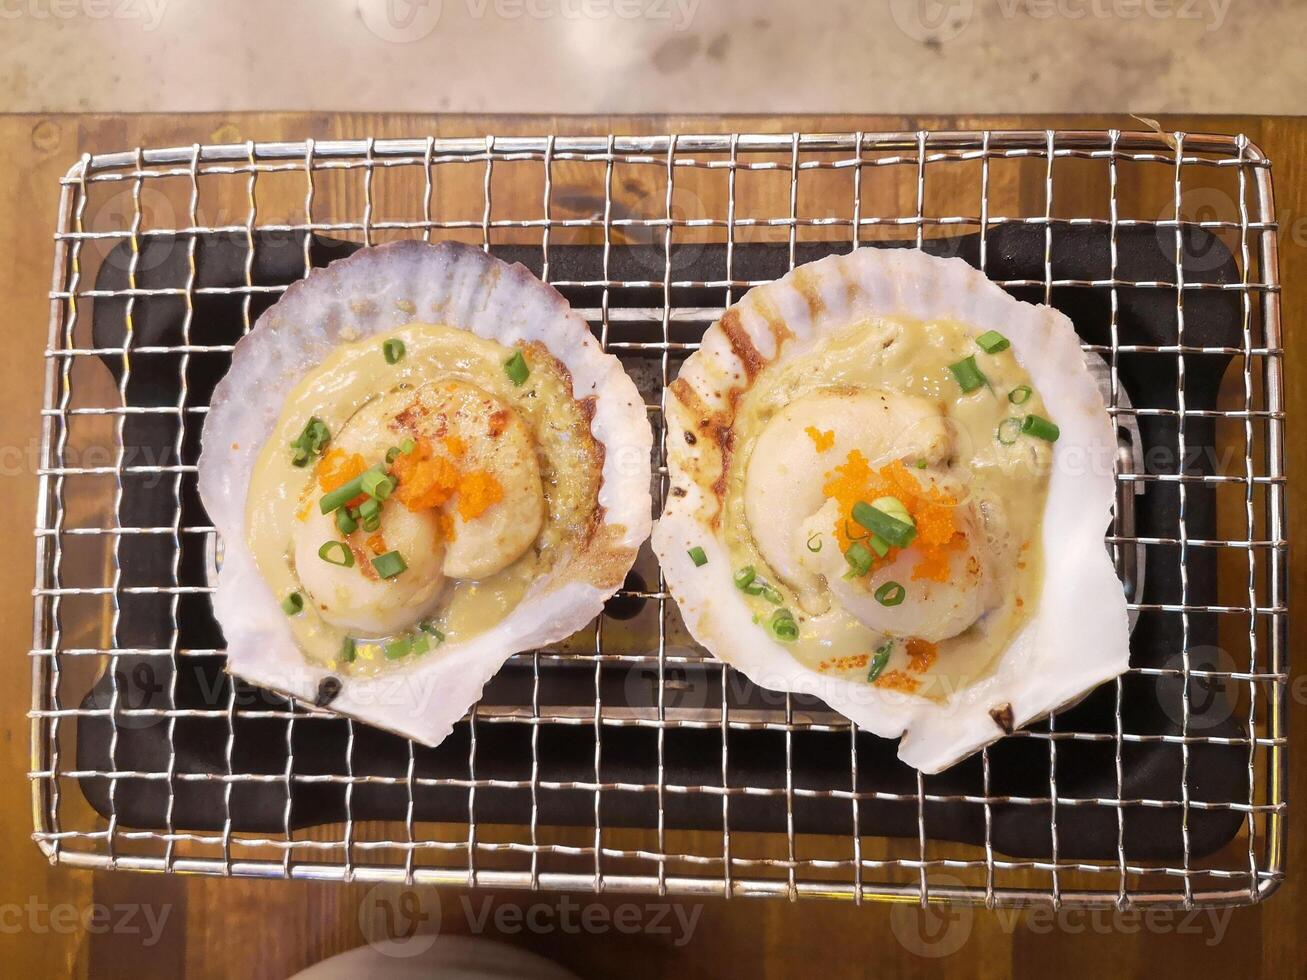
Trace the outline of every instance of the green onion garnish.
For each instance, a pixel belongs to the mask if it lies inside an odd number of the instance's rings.
[[[916,467],[919,469],[925,469],[927,466],[927,462],[924,458],[916,460]]]
[[[405,455],[409,455],[413,453],[416,447],[416,441],[411,437],[407,437],[401,441],[399,448],[400,452]]]
[[[702,547],[696,546],[689,549],[687,553],[690,558],[697,567],[701,567],[707,563],[708,559]]]
[[[784,601],[781,593],[774,587],[766,583],[755,583],[754,587],[758,588],[758,594],[767,601],[775,605],[780,605]]]
[[[365,532],[370,533],[376,532],[380,527],[380,521],[379,514],[362,520],[361,526]]]
[[[1013,404],[1020,405],[1028,401],[1033,392],[1030,386],[1026,385],[1020,385],[1008,393],[1008,400]]]
[[[426,653],[430,648],[430,640],[428,636],[424,634],[418,634],[410,638],[412,653],[416,655]]]
[[[807,549],[813,553],[819,553],[822,549],[823,543],[820,533],[815,533],[807,540]]]
[[[785,608],[780,608],[773,613],[768,622],[768,629],[776,638],[784,642],[793,642],[799,638],[799,628],[791,612]]]
[[[861,577],[870,570],[873,561],[873,557],[869,549],[861,542],[854,542],[845,552],[845,557],[850,567],[849,576]]]
[[[856,522],[894,547],[905,548],[909,546],[916,536],[917,531],[910,518],[903,520],[875,506],[859,501],[853,506],[852,515]],[[907,517],[905,508],[900,513]]]
[[[365,521],[379,516],[381,509],[381,502],[374,498],[369,498],[358,507],[359,518]]]
[[[343,662],[352,663],[355,661],[357,653],[355,639],[348,637],[343,640],[340,657]]]
[[[397,551],[392,550],[372,559],[371,563],[379,576],[383,579],[391,579],[406,570],[407,566],[401,554]]]
[[[1055,423],[1034,414],[1025,417],[1021,426],[1021,432],[1049,442],[1056,442],[1060,435],[1060,429]]]
[[[352,550],[342,541],[328,541],[319,548],[318,554],[321,559],[331,564],[347,568],[353,567],[355,561]]]
[[[412,650],[413,644],[411,639],[406,637],[391,642],[386,644],[383,649],[385,658],[389,660],[395,660],[400,659],[408,655]]]
[[[384,501],[395,488],[395,482],[379,468],[375,467],[360,475],[362,490],[377,501]]]
[[[867,682],[875,682],[884,670],[887,664],[893,648],[893,640],[888,640],[875,650],[867,676]]]
[[[397,447],[392,447],[385,453],[385,459],[387,464],[393,463],[397,457],[401,454],[401,450]]]
[[[390,338],[383,342],[382,348],[383,354],[387,364],[394,365],[405,356],[406,350],[404,343],[397,338]]]
[[[519,349],[504,365],[504,369],[507,376],[515,386],[521,386],[526,380],[529,375],[529,369],[525,361],[523,354]]]
[[[297,591],[288,594],[281,602],[281,607],[287,615],[295,615],[299,613],[303,610],[304,603],[302,595]]]
[[[384,471],[379,467],[374,467],[364,473],[327,494],[320,501],[320,509],[323,514],[328,514],[347,503],[364,492],[363,485],[363,480],[370,473],[377,473],[384,477]]]
[[[736,571],[733,576],[733,580],[736,587],[742,590],[747,590],[751,585],[756,577],[756,570],[752,564],[741,568]]]
[[[877,535],[872,534],[867,540],[867,544],[876,554],[879,558],[884,558],[888,553],[890,546],[886,541]]]
[[[976,390],[986,384],[986,379],[977,366],[973,355],[948,366],[964,393],[969,393]]]
[[[300,467],[306,465],[310,456],[321,454],[330,440],[330,432],[324,423],[316,417],[311,417],[298,437],[290,444],[294,452],[292,458],[293,465]]]
[[[437,643],[443,642],[445,638],[443,632],[437,628],[432,620],[423,620],[418,625],[418,629],[434,637]]]
[[[984,352],[992,354],[998,353],[1009,348],[1011,344],[1006,337],[997,331],[991,330],[979,335],[976,339],[977,344]]]
[[[844,528],[845,536],[851,541],[860,541],[867,540],[870,535],[866,530],[846,519],[844,522]]]
[[[874,597],[877,602],[886,607],[892,607],[902,603],[906,595],[906,591],[902,585],[895,581],[887,581],[875,590]]]
[[[344,536],[352,533],[358,528],[358,522],[349,512],[347,508],[342,507],[337,509],[335,513],[335,523],[337,528]]]
[[[1013,445],[1021,433],[1022,419],[1015,417],[1007,417],[999,425],[997,431],[997,440],[1004,445]]]

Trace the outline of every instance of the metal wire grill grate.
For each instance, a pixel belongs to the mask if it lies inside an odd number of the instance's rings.
[[[1283,423],[1276,242],[1269,162],[1245,137],[1051,131],[1023,132],[379,140],[198,146],[82,157],[62,182],[40,451],[32,725],[35,838],[53,861],[83,866],[309,878],[657,892],[1071,904],[1230,904],[1259,902],[1283,879],[1286,666]],[[191,335],[204,296],[237,298],[243,331],[285,286],[256,281],[256,244],[267,234],[301,235],[305,275],[316,235],[369,244],[408,236],[536,246],[543,279],[593,301],[579,303],[604,344],[645,380],[660,464],[662,391],[706,322],[758,280],[736,276],[742,246],[770,241],[794,266],[810,242],[927,244],[962,231],[977,234],[979,265],[989,271],[996,234],[1015,225],[1043,232],[1043,275],[998,281],[1049,302],[1068,289],[1103,296],[1107,341],[1083,345],[1106,362],[1110,409],[1123,427],[1150,418],[1175,422],[1179,461],[1119,474],[1124,501],[1157,485],[1175,486],[1180,511],[1175,530],[1144,534],[1120,516],[1108,543],[1179,572],[1177,601],[1131,602],[1131,613],[1179,620],[1180,642],[1167,666],[1134,667],[1132,676],[1180,681],[1178,732],[1133,731],[1117,680],[1113,731],[1081,731],[1061,717],[1012,737],[1046,743],[1050,778],[1044,795],[1010,794],[989,749],[981,754],[981,793],[954,793],[922,774],[900,792],[867,788],[864,743],[841,717],[789,698],[761,708],[732,702],[732,675],[688,643],[655,569],[618,596],[645,607],[640,629],[607,615],[571,644],[514,657],[531,681],[518,703],[481,703],[470,714],[466,777],[421,777],[411,743],[405,772],[368,772],[352,721],[338,772],[301,772],[296,732],[322,716],[304,705],[239,706],[237,685],[200,709],[179,701],[177,665],[222,651],[182,646],[180,622],[210,589],[184,576],[182,553],[213,529],[182,521],[205,404],[187,386],[195,362],[227,358],[233,346]],[[164,708],[122,704],[116,682],[107,704],[87,706],[84,693],[125,658],[160,658],[171,666]],[[1059,791],[1059,747],[1092,742],[1111,744],[1115,794],[1085,798]],[[1098,861],[1066,856],[1058,822],[1073,808],[1105,808],[1116,815],[1116,856]],[[1219,799],[1191,791],[1190,751],[1213,745],[1241,754],[1248,795]],[[1118,363],[1133,354],[1165,359],[1175,373],[1174,405],[1136,407],[1123,394]],[[1153,743],[1177,747],[1181,764],[1177,798],[1125,792],[1133,750]],[[1192,342],[1186,331],[1186,302],[1211,290],[1237,295],[1237,343]],[[1127,853],[1127,813],[1151,807],[1179,811],[1173,858],[1141,859]],[[238,762],[236,715],[280,723],[287,753],[280,772],[252,772]],[[1175,334],[1169,343],[1143,342],[1118,314],[1127,289],[1174,296]],[[1106,233],[1107,274],[1088,278],[1055,277],[1054,236],[1097,228]],[[493,725],[523,729],[531,757],[519,779],[478,773],[478,734]],[[847,738],[848,787],[814,787],[795,744],[815,732]],[[125,600],[142,594],[164,598],[171,642],[146,648],[118,644]],[[1047,857],[1003,857],[993,831],[1003,812],[1047,810]],[[233,794],[256,784],[285,785],[281,833],[249,833],[233,821]],[[592,777],[551,779],[545,739],[556,725],[593,733]],[[177,722],[209,718],[224,746],[222,771],[187,771],[178,764]],[[729,745],[734,731],[767,731],[781,738],[777,780],[753,781],[737,769]],[[221,830],[198,833],[176,823],[176,790],[192,783],[221,784]],[[1154,279],[1122,276],[1118,240],[1142,229],[1173,254],[1173,270]],[[632,782],[612,773],[604,745],[629,728],[652,736],[652,780]],[[137,339],[138,303],[170,296],[183,305],[181,343],[153,344]],[[1232,281],[1193,278],[1183,235],[1197,230],[1226,243],[1238,273]],[[146,583],[124,580],[123,541],[152,535],[172,544],[169,572]],[[305,829],[293,819],[293,787],[343,787],[345,820]],[[176,420],[169,454],[142,461],[123,438],[127,420],[144,415]],[[1192,853],[1190,816],[1215,811],[1239,814],[1238,837],[1209,855]],[[163,723],[167,750],[150,768],[119,766],[119,734]],[[179,394],[167,404],[132,399],[134,365],[175,362]],[[200,246],[224,240],[244,246],[238,284],[202,284]],[[915,807],[915,833],[890,839],[865,832],[860,810],[884,802]],[[78,725],[110,718],[109,767],[87,769],[70,760]],[[1226,465],[1186,470],[1186,422],[1211,421]],[[1243,727],[1218,735],[1193,722],[1191,692],[1225,696]],[[679,730],[720,731],[720,754],[686,771],[668,741]],[[693,831],[667,824],[668,806],[697,795],[720,798],[719,824]],[[415,802],[429,788],[466,793],[465,823],[421,822]],[[149,526],[123,520],[124,494],[143,476],[172,519]],[[958,844],[934,830],[940,807],[980,809],[984,841]],[[501,790],[529,795],[529,823],[487,824],[478,796]],[[1229,359],[1214,408],[1190,405],[1185,380],[1213,357]],[[165,792],[163,827],[143,829],[119,820],[125,794]],[[543,690],[558,667],[588,671],[593,695],[584,703],[556,703]],[[381,787],[404,792],[403,820],[356,819],[356,798]],[[154,241],[184,249],[184,278],[144,285]],[[122,304],[123,342],[101,347],[90,330],[94,303]],[[558,276],[560,248],[578,243],[598,248],[600,269],[579,279]],[[796,810],[833,801],[847,807],[847,822],[813,833],[796,830]],[[607,801],[619,793],[651,800],[643,827],[606,824]],[[558,795],[584,801],[586,826],[557,827],[540,818],[545,802]],[[781,807],[780,832],[732,826],[745,801]],[[1188,578],[1197,553],[1217,556],[1218,593],[1195,597]],[[1191,664],[1191,626],[1215,628],[1221,651],[1215,663]],[[650,699],[612,697],[611,672],[650,675]],[[1215,498],[1215,523],[1198,528],[1185,512],[1198,492]],[[108,814],[94,810],[69,784],[107,784]],[[724,275],[707,280],[695,260],[709,246],[724,253]],[[96,270],[120,262],[126,286],[103,289]],[[687,677],[711,694],[686,703]],[[655,503],[661,507],[665,470],[657,468]]]

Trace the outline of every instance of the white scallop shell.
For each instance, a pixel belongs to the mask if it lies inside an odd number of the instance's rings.
[[[246,494],[258,455],[278,420],[284,395],[342,343],[352,342],[416,321],[444,323],[509,346],[538,340],[571,372],[573,398],[594,398],[591,432],[605,450],[598,499],[602,518],[589,544],[535,583],[511,613],[493,629],[372,677],[347,677],[330,708],[435,746],[445,738],[509,655],[558,641],[586,626],[620,585],[651,525],[651,433],[643,400],[616,358],[604,352],[566,300],[520,265],[509,265],[465,244],[401,241],[359,251],[295,282],[234,348],[230,370],[215,389],[205,424],[198,468],[200,496],[224,546],[213,607],[227,642],[227,670],[251,682],[312,702],[329,671],[304,659],[278,601],[260,574],[246,540]],[[581,564],[610,569],[600,588],[576,573]]]
[[[651,538],[668,585],[695,640],[765,689],[815,695],[868,731],[887,738],[902,737],[898,757],[922,771],[938,772],[1001,736],[1009,705],[1012,728],[1028,724],[1126,670],[1129,656],[1126,602],[1103,541],[1113,506],[1116,439],[1100,393],[1085,364],[1072,323],[1052,308],[1018,301],[959,258],[935,258],[918,250],[864,248],[801,266],[778,281],[751,289],[732,309],[763,362],[800,356],[819,338],[869,316],[957,320],[977,335],[993,328],[1009,338],[1016,357],[1033,380],[1061,434],[1053,449],[1053,466],[1041,532],[1046,570],[1036,612],[1006,649],[993,672],[941,702],[818,673],[801,665],[784,647],[753,624],[751,609],[733,583],[729,557],[713,521],[717,503],[711,483],[722,466],[715,439],[686,440],[701,420],[676,396],[666,399],[668,462],[672,493]],[[678,377],[710,411],[727,411],[750,375],[719,321],[706,331],[701,348],[686,361]],[[699,569],[685,553],[695,544],[704,548],[709,562]],[[794,335],[781,342],[778,321]]]

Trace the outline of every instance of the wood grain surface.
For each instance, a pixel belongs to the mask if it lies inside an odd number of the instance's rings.
[[[49,865],[31,839],[29,694],[35,459],[59,178],[81,153],[147,146],[281,139],[468,135],[831,131],[1011,128],[1139,128],[1130,117],[495,117],[394,115],[247,114],[224,116],[0,116],[0,164],[3,168],[0,285],[4,306],[6,348],[0,361],[0,472],[11,532],[0,569],[0,650],[9,675],[0,703],[0,971],[9,976],[117,976],[280,977],[366,941],[359,919],[369,886],[80,871]],[[576,935],[569,931],[489,930],[486,935],[542,952],[584,977],[727,976],[1046,976],[1055,972],[1107,976],[1285,977],[1302,974],[1307,948],[1301,927],[1304,883],[1298,875],[1304,827],[1297,810],[1289,809],[1288,882],[1264,905],[1209,915],[1065,915],[1000,913],[968,908],[922,913],[911,907],[725,899],[677,902],[696,925],[690,942],[679,942],[679,931]],[[1294,426],[1307,405],[1307,370],[1293,340],[1305,308],[1299,281],[1307,272],[1307,120],[1283,118],[1172,117],[1160,121],[1165,130],[1248,134],[1273,161],[1280,236],[1290,481],[1303,471],[1307,451]],[[516,909],[543,902],[559,915],[558,897],[452,888],[439,891],[444,933],[470,932],[464,909]],[[1042,161],[1006,162],[992,174],[991,194],[1014,210],[1042,212]],[[1069,162],[1054,213],[1107,215],[1107,186],[1102,171]],[[1172,177],[1163,172],[1122,182],[1122,214],[1159,217]],[[788,177],[741,188],[738,215],[787,213]],[[958,168],[931,186],[926,213],[953,213],[976,187],[975,174]],[[480,183],[442,182],[432,206],[445,216],[480,218]],[[912,212],[913,184],[901,180],[863,191],[871,213]],[[264,181],[259,204],[265,219],[303,205],[301,190]],[[376,217],[383,221],[387,203],[409,200],[415,188],[400,177],[377,182]],[[717,174],[693,171],[677,184],[708,203],[723,192]],[[1307,685],[1291,673],[1290,730],[1303,723]],[[631,172],[632,193],[661,203],[658,179]],[[1289,797],[1299,798],[1307,766],[1299,753],[1290,753]],[[495,198],[520,215],[531,207],[507,183],[494,186]],[[361,204],[358,187],[343,185],[322,190],[342,208]],[[574,895],[571,900],[613,909],[644,897]],[[1296,601],[1306,572],[1300,551],[1291,556],[1290,595]],[[206,213],[244,214],[245,202],[206,199]],[[827,170],[812,176],[813,212],[820,211],[822,181],[848,179]],[[555,189],[569,185],[569,173],[591,165],[563,162],[554,170]],[[1290,508],[1290,541],[1303,531],[1302,515]],[[885,845],[887,854],[915,855],[914,843]],[[159,208],[186,207],[165,190]],[[162,922],[154,943],[145,910]],[[539,241],[517,230],[496,240]],[[1303,627],[1291,622],[1290,650],[1295,649]],[[582,214],[593,201],[564,202]],[[481,240],[479,228],[458,236]]]

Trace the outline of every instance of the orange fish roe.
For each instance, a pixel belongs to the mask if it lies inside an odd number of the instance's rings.
[[[460,457],[464,455],[466,451],[466,443],[458,435],[450,435],[443,438],[443,443],[447,452],[452,456],[456,457]]]
[[[908,670],[918,673],[926,672],[935,662],[939,653],[936,645],[919,638],[909,638],[905,644],[905,649],[909,659]]]
[[[463,476],[458,486],[458,515],[466,522],[478,517],[494,504],[502,500],[504,495],[502,487],[492,474],[482,472],[472,472]]]
[[[824,453],[833,447],[835,439],[833,430],[829,430],[824,432],[819,430],[814,426],[807,426],[804,431],[812,441],[818,453]]]
[[[822,492],[839,503],[839,516],[834,530],[841,552],[852,544],[846,530],[859,534],[862,529],[852,519],[852,507],[860,501],[869,502],[883,496],[894,496],[904,504],[916,524],[917,534],[912,545],[922,557],[912,571],[912,578],[943,582],[949,575],[951,553],[964,545],[966,536],[958,531],[954,519],[956,500],[936,487],[923,486],[901,461],[896,460],[874,471],[863,454],[855,449],[849,453],[845,463],[834,467]],[[891,547],[886,557],[874,559],[873,568],[893,561],[899,549]]]
[[[919,681],[903,672],[898,670],[891,670],[884,673],[878,678],[872,682],[874,686],[906,693],[913,693],[919,688]]]
[[[818,670],[822,672],[833,669],[843,671],[867,668],[870,659],[868,654],[858,654],[846,656],[836,657],[829,661],[825,660],[819,662]]]
[[[479,517],[491,506],[503,499],[503,488],[494,476],[482,471],[461,472],[452,460],[444,456],[435,456],[429,439],[417,439],[413,453],[396,456],[391,471],[399,483],[394,496],[411,511],[441,507],[457,495],[459,516],[467,522]],[[453,538],[453,524],[441,521],[442,534],[448,528],[447,540]],[[466,447],[458,440],[459,446],[465,451]]]
[[[366,542],[367,547],[376,555],[382,554],[389,550],[384,537],[379,531],[367,537]]]
[[[333,449],[322,458],[316,469],[316,477],[319,487],[324,494],[329,493],[356,478],[368,468],[362,454],[349,454],[340,449]],[[348,506],[356,506],[368,499],[367,494],[360,494],[348,502]]]

